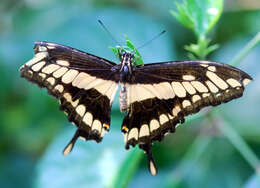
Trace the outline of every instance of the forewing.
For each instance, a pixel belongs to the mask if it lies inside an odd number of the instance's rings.
[[[67,114],[69,121],[73,122],[78,128],[73,138],[64,151],[64,155],[70,152],[77,138],[81,137],[87,140],[93,140],[100,142],[105,134],[109,129],[110,123],[110,112],[112,103],[118,86],[116,77],[110,68],[116,64],[109,61],[75,49],[57,44],[53,43],[40,42],[36,42],[34,47],[35,57],[25,64],[20,68],[21,76],[32,82],[36,83],[40,87],[47,88],[49,94],[53,95],[60,100],[60,109],[64,111]]]
[[[156,168],[151,155],[151,146],[154,140],[161,141],[166,133],[175,131],[175,128],[178,123],[183,123],[186,116],[190,114],[198,112],[202,108],[208,106],[215,106],[229,101],[242,96],[244,90],[244,86],[248,84],[252,79],[248,74],[234,67],[220,63],[209,62],[205,61],[187,61],[183,62],[172,62],[152,64],[136,67],[133,73],[131,80],[126,84],[128,91],[128,112],[124,119],[122,126],[122,130],[125,136],[126,148],[128,149],[130,145],[135,146],[137,143],[148,155],[150,172],[156,174]]]

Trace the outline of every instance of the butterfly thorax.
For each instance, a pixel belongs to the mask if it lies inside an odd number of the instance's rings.
[[[120,65],[121,65],[119,73],[120,81],[120,89],[119,100],[120,108],[121,112],[125,112],[127,109],[127,91],[126,82],[128,82],[130,81],[133,70],[133,56],[131,53],[123,52],[121,55],[121,60]]]

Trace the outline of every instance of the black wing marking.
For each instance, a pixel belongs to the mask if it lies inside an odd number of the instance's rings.
[[[208,106],[215,106],[229,101],[242,96],[244,90],[244,86],[248,84],[252,79],[248,74],[234,67],[220,63],[209,62],[205,61],[187,61],[183,62],[173,62],[150,64],[142,66],[136,67],[134,71],[131,79],[126,85],[128,89],[128,112],[124,119],[122,126],[122,131],[124,134],[127,150],[130,145],[135,146],[136,144],[147,153],[150,172],[155,175],[157,172],[153,159],[151,149],[153,141],[161,141],[167,132],[174,132],[177,124],[184,122],[185,116],[198,112],[202,108]]]
[[[111,107],[118,85],[118,81],[111,69],[115,64],[109,61],[92,55],[72,48],[53,43],[41,42],[36,42],[34,48],[35,54],[34,58],[25,64],[20,68],[21,76],[32,82],[36,83],[40,87],[47,88],[49,94],[53,95],[60,100],[60,109],[64,111],[67,114],[69,121],[73,122],[78,128],[74,136],[64,150],[64,154],[68,154],[72,149],[77,138],[80,137],[86,140],[95,140],[96,142],[100,142],[104,136],[105,132],[109,131],[110,121],[110,113]]]

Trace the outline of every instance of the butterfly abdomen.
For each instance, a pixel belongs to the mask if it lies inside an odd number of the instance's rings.
[[[125,85],[126,84],[121,84],[120,87],[119,102],[120,106],[120,110],[121,112],[125,112],[127,109],[127,89]]]

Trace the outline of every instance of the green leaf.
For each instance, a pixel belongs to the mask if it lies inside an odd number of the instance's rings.
[[[126,40],[126,44],[131,50],[136,51],[136,49],[132,42],[130,40],[128,36],[126,34],[125,36]]]
[[[212,141],[212,138],[208,136],[204,136],[202,132],[201,134],[197,136],[193,143],[189,148],[186,153],[182,158],[182,159],[172,173],[169,173],[164,182],[164,187],[170,188],[171,187],[180,187],[180,185],[184,178],[189,174],[191,169],[193,169],[201,156],[201,155],[205,153],[209,146]]]
[[[214,26],[217,22],[222,12],[223,8],[223,0],[199,0],[201,1],[195,0],[183,0],[183,4],[176,3],[177,8],[177,12],[176,12],[172,10],[170,12],[181,24],[190,29],[192,29],[198,38],[205,38],[207,34]]]
[[[35,186],[39,188],[44,187],[64,187],[62,188],[71,187],[115,187],[115,185],[127,185],[137,169],[140,161],[142,152],[137,148],[128,151],[124,149],[124,144],[121,132],[114,130],[105,136],[101,145],[90,141],[86,142],[79,139],[75,145],[73,151],[67,156],[63,156],[61,152],[63,148],[69,140],[75,130],[70,124],[70,129],[66,129],[50,146],[43,157],[40,161],[37,167],[37,176]]]
[[[239,134],[229,123],[229,122],[223,119],[219,125],[219,127],[222,132],[229,140],[233,145],[239,152],[253,169],[257,172],[259,171],[259,167],[260,161],[258,158],[258,157],[246,142]]]
[[[113,52],[115,54],[116,58],[120,60],[119,46],[118,48],[118,46],[114,47],[109,46],[109,47]]]
[[[209,54],[217,49],[218,49],[219,45],[218,44],[210,45],[210,40],[205,38],[200,38],[197,44],[193,44],[187,45],[184,47],[187,51],[192,52],[188,54],[189,58],[194,60],[199,58],[200,59],[206,59],[206,58]]]
[[[144,63],[141,56],[139,52],[130,40],[128,36],[126,35],[125,34],[126,42],[126,46],[119,46],[113,47],[109,47],[113,52],[117,58],[121,61],[121,59],[120,55],[123,51],[125,52],[134,54],[134,66],[143,65],[144,65]]]
[[[135,147],[136,148],[133,148],[127,157],[121,165],[115,177],[114,175],[114,179],[110,185],[111,188],[116,187],[126,187],[129,182],[137,169],[139,165],[141,159],[143,155],[143,153],[139,148]]]
[[[134,65],[136,66],[140,65],[144,65],[144,63],[141,56],[139,52],[130,40],[128,36],[126,35],[125,35],[127,47],[131,49],[131,51],[134,55]]]

